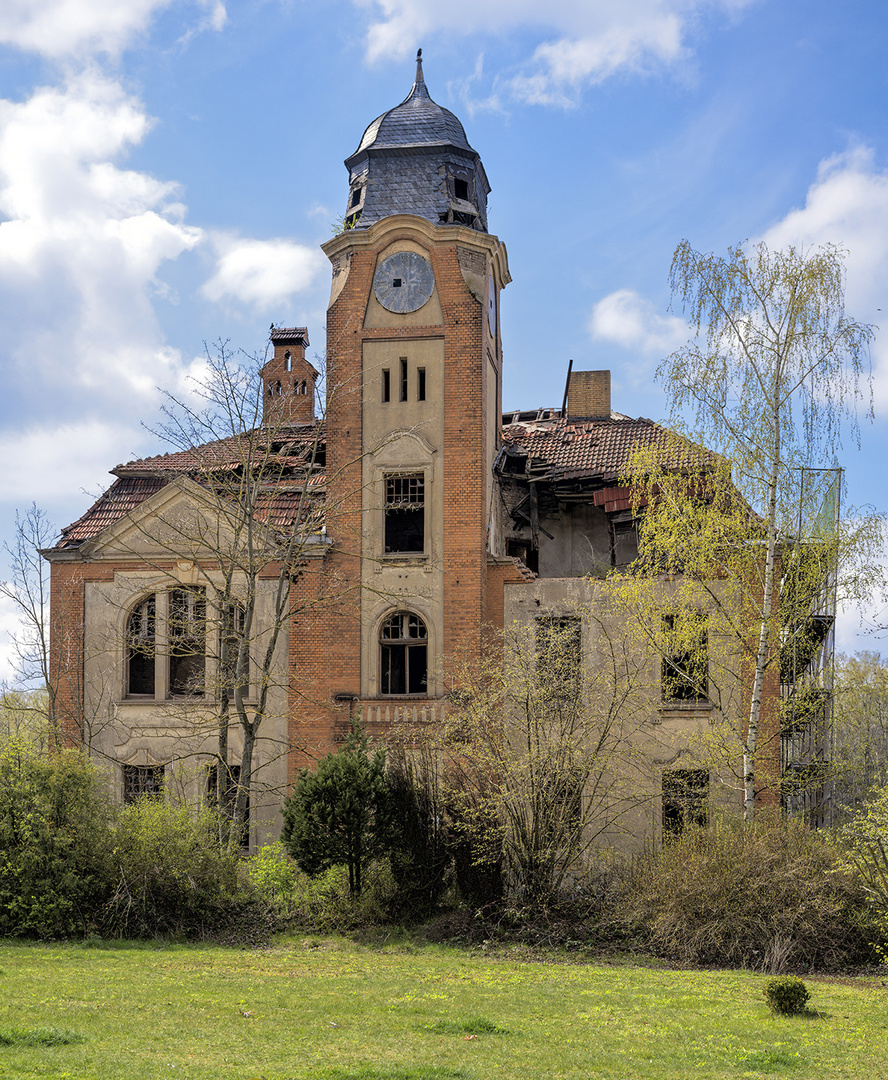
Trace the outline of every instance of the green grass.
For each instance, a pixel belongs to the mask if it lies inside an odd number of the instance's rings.
[[[738,971],[685,972],[646,967],[529,962],[449,948],[403,944],[375,948],[316,938],[289,940],[263,952],[191,946],[110,945],[0,946],[0,1080],[153,1080],[164,1076],[204,1080],[531,1080],[685,1080],[721,1080],[781,1076],[803,1080],[888,1080],[888,994],[878,981],[805,979],[812,992],[808,1013],[792,1017],[773,1017],[763,997],[765,977]]]

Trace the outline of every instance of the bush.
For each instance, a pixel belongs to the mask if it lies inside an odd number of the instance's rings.
[[[243,892],[238,885],[238,857],[220,848],[218,818],[208,810],[195,817],[188,809],[145,798],[120,812],[114,835],[113,860],[115,874],[113,893],[102,914],[102,930],[115,936],[150,937],[169,934],[192,937],[237,937],[237,927],[256,896],[250,891]]]
[[[388,791],[385,775],[385,751],[379,747],[371,754],[370,743],[359,722],[354,721],[348,738],[338,753],[328,755],[319,762],[316,771],[300,770],[292,793],[284,805],[282,839],[286,848],[305,872],[313,876],[339,864],[348,867],[350,892],[355,898],[362,892],[364,868],[370,861],[388,850],[390,835],[390,817]]]
[[[834,968],[871,960],[872,927],[865,909],[865,896],[852,874],[841,869],[838,849],[830,834],[811,830],[802,822],[764,813],[749,827],[741,821],[721,820],[706,829],[694,829],[638,859],[617,897],[616,914],[645,946],[682,962],[742,966],[777,973],[787,968]]]
[[[80,753],[70,749],[46,756],[32,745],[9,738],[0,743],[0,935],[54,938],[84,933],[107,895],[110,803],[93,765]]]
[[[797,1014],[803,1011],[810,997],[810,993],[803,980],[789,976],[778,976],[767,980],[764,989],[764,995],[768,1004],[773,1012],[783,1015],[790,1015]]]
[[[435,910],[445,887],[447,872],[452,860],[445,810],[433,764],[427,757],[416,756],[411,758],[401,751],[392,756],[387,777],[391,818],[398,826],[392,831],[389,856],[392,873],[397,884],[394,915],[419,916]]]

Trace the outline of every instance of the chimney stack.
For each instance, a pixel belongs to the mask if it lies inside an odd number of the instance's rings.
[[[611,374],[609,370],[586,371],[570,371],[566,399],[566,417],[571,418],[609,418],[611,414]]]

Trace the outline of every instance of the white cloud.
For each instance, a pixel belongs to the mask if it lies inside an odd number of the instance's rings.
[[[133,39],[145,31],[156,14],[179,0],[5,0],[0,7],[0,43],[58,60],[71,56],[80,58],[101,53],[115,55],[132,43]],[[227,20],[226,10],[221,0],[197,0],[199,6],[208,10],[196,29],[221,30]]]
[[[35,492],[39,492],[41,501],[46,503],[68,497],[72,491],[95,490],[107,487],[111,480],[107,471],[124,458],[128,458],[134,444],[145,439],[145,434],[140,429],[108,421],[89,420],[61,425],[35,425],[23,430],[6,430],[0,438],[0,453],[7,455],[4,460],[17,462],[17,468],[4,470],[0,476],[0,501],[23,506],[33,500]]]
[[[56,59],[73,53],[117,53],[137,34],[145,30],[155,12],[169,6],[171,0],[44,0],[5,0],[0,9],[0,42]]]
[[[17,672],[17,656],[13,638],[21,632],[22,626],[20,610],[8,597],[0,596],[0,686],[13,683]]]
[[[152,125],[141,106],[114,81],[93,72],[74,77],[64,88],[41,88],[23,103],[0,101],[0,220],[0,270],[0,304],[6,356],[7,408],[13,390],[27,399],[34,384],[48,388],[40,403],[44,413],[73,407],[100,408],[103,402],[132,415],[144,414],[144,394],[154,395],[156,385],[178,384],[184,367],[176,353],[164,347],[152,301],[165,287],[156,277],[163,264],[198,246],[204,234],[186,223],[177,185],[122,167],[115,161],[143,139]]]
[[[220,236],[215,239],[218,255],[216,271],[201,289],[207,298],[215,302],[233,298],[260,310],[273,309],[295,294],[311,287],[324,269],[325,260],[322,254],[314,248],[285,239],[258,240],[240,239]]]
[[[846,309],[850,315],[865,322],[888,323],[888,171],[877,167],[872,149],[858,146],[821,162],[816,180],[809,188],[804,206],[793,210],[766,232],[762,238],[771,247],[801,246],[809,248],[828,243],[838,244],[847,250]],[[888,333],[879,332],[873,347],[875,403],[880,410],[888,410]]]
[[[502,35],[530,28],[537,35],[548,34],[550,39],[537,46],[533,54],[520,61],[517,73],[505,82],[509,91],[518,98],[531,103],[569,105],[583,86],[602,81],[621,69],[638,70],[673,64],[687,54],[685,41],[690,20],[705,10],[737,11],[754,0],[554,0],[542,6],[535,0],[453,0],[445,6],[437,0],[354,0],[359,6],[377,13],[367,33],[366,52],[370,62],[390,57],[403,58],[421,42],[440,34],[481,35]]]
[[[609,294],[596,304],[588,323],[589,332],[593,338],[609,341],[648,357],[664,357],[679,347],[688,340],[690,331],[687,323],[678,317],[659,315],[650,302],[632,290],[622,289]]]

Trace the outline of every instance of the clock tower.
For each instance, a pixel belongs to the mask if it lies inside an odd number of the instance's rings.
[[[339,602],[332,628],[329,611],[318,619],[317,633],[323,632],[325,696],[338,707],[340,732],[345,702],[375,735],[397,720],[440,717],[450,663],[480,653],[484,626],[501,610],[502,584],[491,598],[489,564],[499,543],[493,497],[493,465],[500,442],[502,359],[498,314],[500,292],[510,281],[505,245],[487,231],[488,178],[457,117],[431,100],[418,54],[416,80],[404,101],[372,121],[347,163],[349,190],[344,230],[322,247],[332,264],[332,286],[327,319],[327,531],[333,546],[327,560],[338,581],[360,581],[349,601]]]

